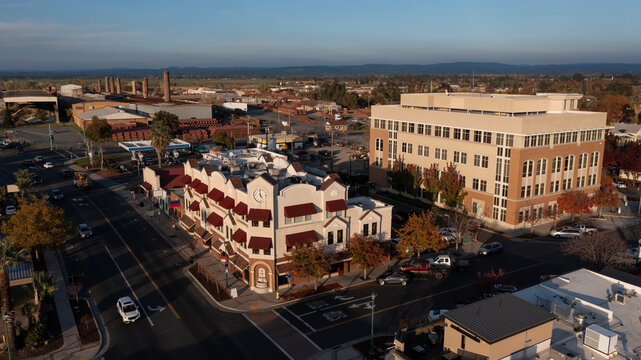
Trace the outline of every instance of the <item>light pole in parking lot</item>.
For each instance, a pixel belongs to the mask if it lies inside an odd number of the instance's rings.
[[[373,292],[372,291],[371,300],[371,325],[370,344],[370,348],[369,355],[373,355],[375,354],[374,345],[374,315],[375,301],[375,297],[378,295]]]

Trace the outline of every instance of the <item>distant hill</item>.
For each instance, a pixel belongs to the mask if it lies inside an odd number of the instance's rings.
[[[475,74],[561,74],[584,73],[641,73],[641,64],[609,63],[587,63],[536,65],[514,65],[498,63],[472,62],[454,62],[423,65],[411,65],[375,64],[330,66],[326,65],[305,66],[269,67],[172,67],[164,69],[139,69],[123,68],[84,70],[41,71],[0,71],[0,75],[19,76],[44,76],[67,77],[76,76],[85,77],[110,75],[125,77],[136,77],[152,75],[162,76],[162,70],[167,70],[176,75],[249,76],[321,76],[344,75],[372,75],[379,74],[396,75],[441,74],[471,74],[474,70]]]

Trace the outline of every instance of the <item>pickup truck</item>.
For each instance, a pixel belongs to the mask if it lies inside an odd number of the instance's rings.
[[[449,275],[450,269],[446,267],[434,265],[430,265],[429,260],[421,259],[417,259],[419,260],[414,260],[401,266],[400,268],[403,272],[407,272],[418,275],[427,275],[432,276],[438,280],[440,280]]]
[[[452,270],[457,269],[455,270],[463,271],[467,269],[470,265],[469,260],[457,260],[449,255],[439,255],[434,258],[430,258],[429,261],[430,265],[441,266]]]
[[[580,223],[573,226],[565,227],[567,228],[579,230],[582,233],[590,234],[598,231],[598,230],[594,225],[587,223]]]

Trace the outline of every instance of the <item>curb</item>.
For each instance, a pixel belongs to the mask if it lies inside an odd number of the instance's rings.
[[[101,315],[97,308],[97,307],[92,298],[88,297],[84,297],[79,299],[87,301],[90,307],[93,317],[95,323],[97,328],[100,333],[100,343],[98,348],[93,358],[98,358],[103,356],[109,348],[110,340],[109,334],[107,329],[104,325]]]
[[[315,360],[319,359],[328,354],[330,354],[335,351],[351,347],[358,343],[369,340],[372,337],[369,335],[353,340],[349,342],[337,345],[330,348],[326,348],[307,358],[307,360]],[[395,332],[383,332],[375,333],[373,337],[375,338],[387,336],[394,336]],[[361,354],[364,356],[366,354]]]

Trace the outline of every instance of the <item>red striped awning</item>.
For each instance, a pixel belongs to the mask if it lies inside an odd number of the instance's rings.
[[[266,237],[262,237],[252,236],[249,241],[248,248],[252,249],[263,250],[269,250],[271,247],[271,238]]]
[[[208,193],[208,197],[213,200],[217,202],[223,199],[224,197],[224,193],[221,191],[215,188],[214,188]]]
[[[318,241],[318,237],[315,230],[310,230],[308,231],[286,235],[286,245],[291,247],[294,246],[299,246],[303,244],[307,244],[312,243]]]
[[[197,201],[192,201],[192,202],[189,206],[189,210],[193,211],[197,211],[200,210],[199,202]]]
[[[200,194],[207,194],[208,192],[208,186],[204,183],[200,183],[195,189],[196,192]]]
[[[302,204],[284,207],[284,213],[285,217],[290,218],[298,217],[308,215],[316,214],[317,212],[316,208],[313,203],[306,203]]]
[[[224,208],[229,210],[234,208],[235,202],[233,198],[229,197],[225,197],[222,201],[219,202],[220,206]]]
[[[240,216],[247,215],[248,209],[247,205],[245,203],[241,202],[240,202],[234,207],[233,211],[238,215],[242,215]]]
[[[250,209],[247,218],[250,221],[261,221],[265,222],[270,221],[271,217],[271,211],[268,209]]]
[[[216,227],[222,226],[223,224],[223,218],[217,214],[212,212],[207,218],[206,217],[207,222]]]
[[[245,243],[247,240],[247,236],[246,232],[241,229],[237,229],[232,235],[231,239],[239,243]]]
[[[188,185],[191,183],[191,176],[189,175],[184,175],[180,178],[180,182],[181,184],[182,182],[183,186]]]
[[[327,201],[326,204],[326,208],[325,206],[326,211],[331,212],[343,211],[348,209],[348,207],[344,199],[337,199],[339,200],[335,200]]]

